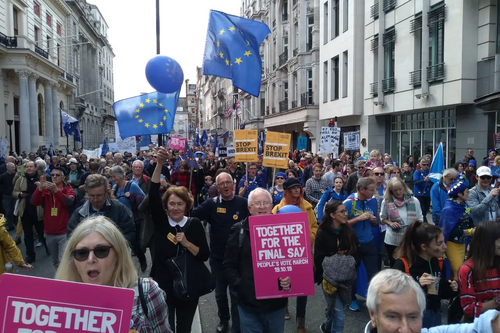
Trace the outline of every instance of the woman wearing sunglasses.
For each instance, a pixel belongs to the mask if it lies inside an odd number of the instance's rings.
[[[270,188],[269,189],[269,193],[271,194],[273,201],[273,206],[275,206],[279,204],[283,198],[284,196],[284,190],[283,185],[287,177],[284,172],[277,172],[275,176],[275,186]]]
[[[184,215],[193,207],[193,198],[184,186],[170,186],[161,199],[158,194],[160,185],[160,176],[163,163],[167,160],[168,156],[167,152],[163,147],[159,147],[157,152],[158,160],[152,177],[149,191],[150,209],[155,228],[154,235],[154,259],[151,271],[151,276],[167,294],[167,303],[170,310],[169,315],[169,323],[175,333],[191,333],[191,327],[198,303],[198,297],[188,300],[183,300],[175,296],[174,292],[173,279],[167,265],[168,260],[177,256],[186,251],[196,259],[204,262],[208,260],[210,253],[204,229],[201,222],[198,218],[189,218]],[[188,277],[188,284],[197,282],[196,277]],[[185,224],[190,220],[189,226]]]
[[[172,332],[169,326],[168,313],[164,292],[153,279],[145,278],[139,279],[128,249],[127,242],[121,232],[112,221],[103,216],[95,216],[86,219],[78,225],[69,239],[58,270],[57,270],[55,278],[61,280],[108,286],[123,288],[133,288],[135,292],[130,330],[135,330],[140,333],[153,332],[157,333]],[[143,308],[139,294],[139,282],[143,293],[147,311],[147,316]]]

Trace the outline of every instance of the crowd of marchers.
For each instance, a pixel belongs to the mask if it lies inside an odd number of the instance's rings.
[[[321,332],[344,332],[345,310],[360,312],[356,287],[357,274],[364,270],[370,283],[366,303],[371,319],[365,331],[394,332],[402,330],[445,332],[463,332],[479,328],[481,332],[499,332],[500,325],[496,310],[500,309],[500,274],[499,181],[492,171],[492,167],[500,166],[500,159],[492,149],[483,161],[477,162],[471,149],[454,165],[444,170],[440,181],[434,182],[428,177],[433,156],[427,155],[415,160],[410,156],[400,167],[386,154],[373,150],[365,161],[358,152],[345,151],[336,158],[329,154],[325,157],[305,151],[290,152],[287,170],[264,167],[262,155],[253,162],[241,163],[230,157],[216,157],[211,149],[196,150],[194,162],[182,151],[159,147],[147,151],[107,153],[98,158],[89,158],[85,154],[33,153],[23,156],[13,154],[0,163],[1,220],[0,235],[2,272],[13,272],[12,264],[31,270],[36,263],[36,247],[43,247],[56,269],[55,279],[136,289],[130,330],[141,332],[190,332],[200,295],[186,298],[179,293],[171,261],[183,254],[198,262],[209,262],[219,320],[216,332],[283,332],[286,320],[291,319],[286,298],[256,300],[248,216],[278,214],[283,207],[293,205],[307,214],[314,266],[314,280],[321,287],[326,309]],[[297,297],[294,319],[297,332],[306,333],[307,296]],[[472,324],[442,326],[442,303],[445,299],[449,305],[447,325],[466,321]],[[150,271],[150,278],[139,278],[132,258],[137,258],[141,272]],[[278,282],[283,290],[291,289],[290,278],[283,278]],[[187,276],[187,287],[198,284],[198,276]],[[23,245],[27,256],[23,258],[18,247]],[[145,254],[148,247],[151,255],[150,263]]]

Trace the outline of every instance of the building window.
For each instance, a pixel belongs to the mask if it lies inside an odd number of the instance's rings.
[[[309,15],[308,17],[307,15],[307,51],[309,51],[312,49],[313,45],[313,35],[314,21],[314,17],[313,15]]]
[[[323,103],[326,103],[328,100],[328,61],[326,61],[324,62],[323,77]]]
[[[298,49],[299,43],[299,27],[297,23],[294,25],[295,37],[295,41],[294,48],[297,49]]]
[[[340,8],[339,7],[339,0],[332,0],[332,5],[331,26],[331,38],[332,40],[337,37],[339,36],[339,16],[340,18],[339,12]]]
[[[323,24],[324,22],[323,33],[324,39],[323,43],[326,44],[328,41],[328,35],[329,31],[328,24],[329,23],[328,16],[328,2],[327,0],[324,4],[324,17]]]
[[[38,125],[39,135],[42,136],[44,135],[44,130],[43,132],[44,126],[44,120],[43,103],[44,105],[43,99],[41,94],[39,94],[37,98],[38,119]]]
[[[60,49],[61,45],[59,44],[58,43],[56,48],[57,60],[57,65],[60,66]]]
[[[49,53],[49,51],[51,46],[50,43],[51,45],[51,40],[50,36],[47,35],[46,38],[46,48]]]
[[[421,79],[422,57],[422,17],[421,13],[414,16],[416,17],[410,22],[410,33],[414,33],[414,71],[410,73],[410,84],[414,86],[421,86]]]
[[[40,31],[38,27],[35,26],[34,28],[34,32],[35,44],[37,46],[39,46],[40,35]]]
[[[47,11],[46,16],[46,22],[49,27],[52,27],[52,15],[50,15]]]
[[[445,9],[444,1],[433,7],[428,15],[429,37],[429,66],[427,70],[427,80],[431,82],[445,79],[444,78],[444,31]]]
[[[393,92],[395,87],[395,40],[395,31],[394,27],[387,29],[383,36],[384,56],[384,78],[382,82],[383,84],[383,92]]]
[[[79,55],[77,50],[74,50],[74,60],[73,58],[74,63],[74,67],[75,69],[79,69]]]
[[[17,8],[13,7],[13,31],[15,36],[17,36],[19,33],[19,27],[18,16],[18,12]]]
[[[59,36],[62,36],[62,25],[59,23],[57,23],[56,27],[56,31]]]
[[[282,20],[283,22],[288,20],[288,0],[284,0],[286,1],[283,1],[282,18]]]
[[[287,55],[288,55],[288,37],[286,36],[287,37],[283,37],[283,53]]]
[[[41,13],[40,4],[36,2],[34,2],[34,14],[40,18],[41,18]]]
[[[497,6],[497,28],[496,26],[497,32],[496,48],[496,52],[497,54],[500,53],[500,17],[500,6]]]
[[[331,59],[331,64],[332,68],[331,73],[331,100],[335,100],[339,99],[339,58],[338,56]]]
[[[393,160],[401,164],[405,163],[408,157],[412,156],[415,163],[425,154],[429,154],[433,156],[440,142],[443,142],[444,160],[446,165],[451,166],[457,160],[456,153],[456,113],[455,109],[442,109],[438,110],[391,116],[391,155]]]
[[[261,60],[261,74],[263,75],[265,74],[265,70],[264,63],[265,65],[264,58],[264,54],[260,54]]]
[[[396,0],[384,0],[383,3],[383,9],[385,13],[386,13],[394,9],[395,9],[396,5]]]
[[[298,82],[297,73],[294,73],[293,76],[294,93],[294,100],[296,104],[298,100]]]
[[[343,0],[343,32],[345,32],[348,30],[349,18],[349,0]]]
[[[342,79],[342,97],[344,98],[348,96],[348,51],[344,51],[346,52],[343,52],[343,60]]]

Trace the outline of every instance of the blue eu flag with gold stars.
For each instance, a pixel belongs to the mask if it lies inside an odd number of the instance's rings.
[[[265,38],[270,32],[269,27],[264,23],[248,19],[227,14],[222,12],[211,10],[210,15],[203,64],[203,75],[211,75],[231,79],[234,86],[258,98],[260,90],[262,65],[259,48]]]
[[[170,133],[172,129],[176,111],[179,96],[179,92],[166,94],[158,92],[151,93],[118,101],[113,104],[113,107],[118,124],[121,138],[125,138],[133,136],[148,135]]]

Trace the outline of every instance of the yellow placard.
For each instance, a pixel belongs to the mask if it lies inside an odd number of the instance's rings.
[[[236,162],[256,162],[258,153],[258,130],[234,130],[235,138],[234,157]]]
[[[266,134],[266,139],[263,157],[263,165],[267,167],[272,167],[286,169],[288,168],[289,153],[291,134],[275,132],[267,131]]]

